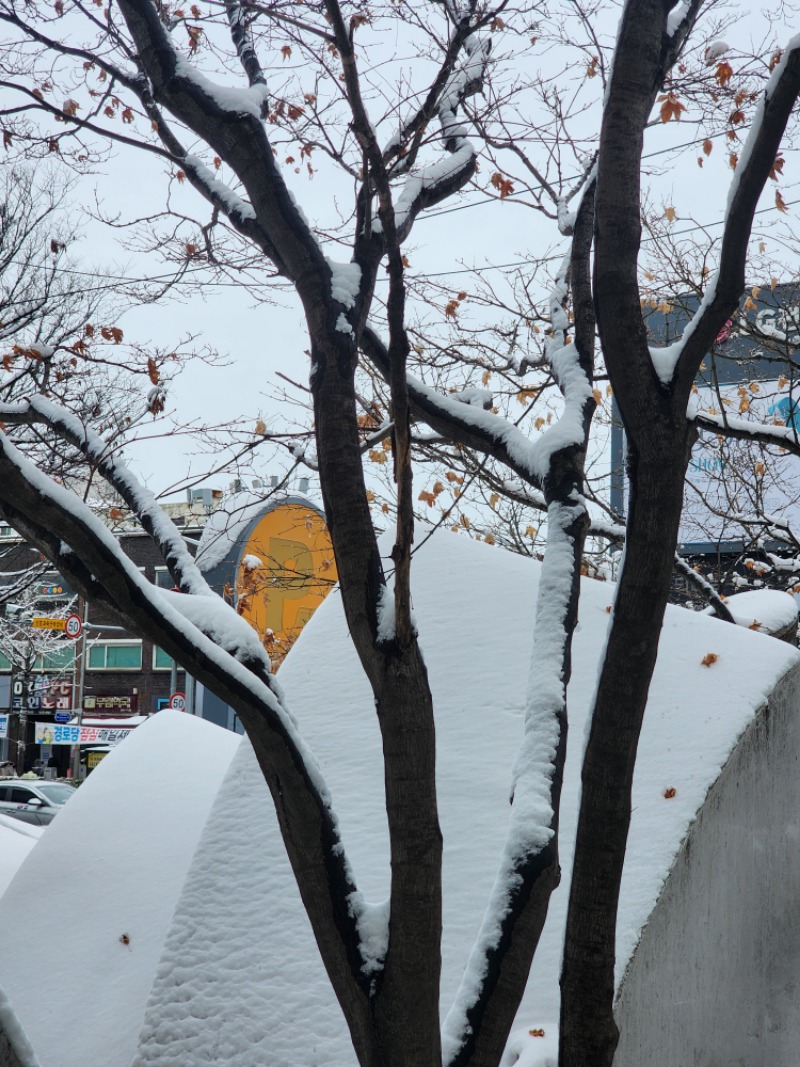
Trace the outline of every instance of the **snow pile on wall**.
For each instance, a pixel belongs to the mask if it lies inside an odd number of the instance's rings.
[[[174,1064],[289,1067],[349,1067],[356,1061],[295,888],[265,788],[247,742],[243,743],[220,790],[178,905],[149,1000],[136,1067]],[[448,534],[433,537],[415,556],[414,607],[437,710],[439,795],[445,845],[442,1010],[452,1001],[489,895],[502,844],[513,761],[520,739],[539,568],[536,563]],[[738,738],[779,677],[800,658],[787,644],[674,607],[667,614],[636,775],[630,857],[621,894],[618,969],[623,970],[687,828]],[[388,858],[379,737],[371,696],[349,642],[338,595],[322,604],[282,668],[280,681],[329,782],[359,884],[368,900],[380,903],[388,894]],[[570,752],[562,811],[562,886],[556,893],[511,1044],[521,1063],[540,1066],[548,1057],[543,1039],[528,1035],[528,1028],[543,1029],[550,1042],[558,1015],[558,978],[586,716],[608,623],[613,586],[586,581],[583,588],[571,700]]]
[[[791,594],[778,590],[751,590],[726,597],[725,603],[737,624],[760,632],[776,635],[797,624],[798,610],[798,601]]]
[[[43,1067],[126,1067],[132,1060],[149,990],[180,889],[216,792],[241,739],[202,720],[165,710],[139,727],[101,763],[47,829],[0,900],[0,928],[4,933],[0,964],[0,989],[4,989]]]

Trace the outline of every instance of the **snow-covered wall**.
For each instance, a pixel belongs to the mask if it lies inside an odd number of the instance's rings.
[[[625,977],[617,1009],[622,1035],[614,1067],[796,1067],[800,1060],[800,668],[795,668],[779,682],[768,704],[752,722],[712,789],[678,856]]]

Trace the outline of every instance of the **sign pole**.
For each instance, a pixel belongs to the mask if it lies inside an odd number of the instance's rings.
[[[86,638],[88,619],[88,601],[84,599],[82,603],[82,609],[83,622],[80,637],[80,664],[77,691],[77,725],[82,726],[83,707],[85,684],[86,662]],[[78,781],[80,770],[80,742],[73,747],[72,769],[73,781]]]
[[[29,673],[26,669],[23,676],[20,711],[19,710],[16,758],[16,765],[17,775],[22,775],[26,772],[25,764],[27,744],[28,718],[28,703],[29,687],[31,680]]]

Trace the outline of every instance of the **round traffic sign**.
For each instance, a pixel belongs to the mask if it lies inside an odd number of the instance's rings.
[[[180,692],[173,692],[169,699],[169,708],[183,712],[186,708],[186,698],[184,693]]]
[[[68,616],[65,621],[65,633],[68,638],[75,639],[81,635],[82,629],[82,622],[79,615],[73,613]]]

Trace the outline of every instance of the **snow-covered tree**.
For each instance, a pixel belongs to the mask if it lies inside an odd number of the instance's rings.
[[[382,736],[392,875],[388,921],[363,899],[319,768],[305,746],[255,633],[209,589],[175,530],[146,491],[81,420],[40,395],[0,408],[6,426],[30,425],[86,455],[160,546],[179,592],[151,589],[82,502],[36,470],[14,446],[12,428],[0,438],[0,510],[85,595],[152,640],[236,710],[249,735],[273,798],[297,885],[363,1067],[487,1067],[499,1064],[558,876],[558,811],[567,724],[566,696],[584,538],[589,522],[583,470],[595,396],[595,333],[627,434],[630,489],[625,550],[588,741],[564,955],[560,1038],[562,1067],[610,1065],[618,1037],[613,1015],[614,933],[636,748],[670,585],[690,447],[702,418],[689,407],[696,370],[741,298],[753,215],[776,160],[800,87],[800,40],[750,72],[760,87],[736,127],[749,124],[728,191],[722,237],[698,305],[679,341],[667,348],[649,345],[639,280],[644,131],[678,120],[692,91],[688,57],[694,41],[727,101],[726,45],[701,35],[701,1],[628,0],[620,14],[613,54],[601,46],[603,12],[576,7],[572,23],[560,11],[445,1],[422,5],[254,4],[231,0],[207,10],[130,0],[101,9],[68,0],[50,6],[1,0],[0,17],[7,29],[4,89],[17,95],[5,119],[11,143],[86,156],[99,136],[161,157],[178,186],[191,186],[208,205],[209,219],[194,235],[178,232],[184,258],[256,257],[296,291],[307,323],[315,447],[302,454],[318,470],[349,629],[373,693]],[[439,1016],[442,841],[436,806],[434,710],[411,610],[413,436],[423,422],[431,433],[502,465],[547,516],[547,539],[533,641],[536,665],[514,782],[509,842],[463,984],[442,1028]],[[541,40],[579,53],[562,70],[594,91],[594,123],[578,137],[567,128],[577,98],[547,77],[532,80],[552,124],[525,127],[544,164],[521,158],[533,197],[561,243],[538,313],[544,336],[535,361],[561,394],[557,416],[530,432],[500,412],[478,380],[451,394],[409,372],[412,352],[409,239],[417,219],[475,179],[479,153],[506,150],[528,96],[516,93],[497,39],[504,35],[524,53]],[[376,433],[396,486],[391,578],[379,553],[364,473],[365,429]],[[295,199],[295,171],[329,173],[334,223],[311,223]],[[386,410],[370,428],[355,379],[361,355],[385,381]],[[498,165],[489,180],[499,199],[507,199],[514,185]],[[747,430],[796,447],[786,426]],[[524,386],[527,358],[510,367]]]
[[[17,573],[6,573],[0,591],[0,648],[6,666],[10,667],[12,678],[19,693],[19,707],[13,732],[16,746],[15,757],[17,772],[21,774],[26,768],[27,724],[32,698],[39,699],[43,694],[42,687],[45,682],[48,688],[63,681],[72,682],[73,656],[72,642],[65,638],[63,632],[36,628],[32,624],[34,618],[42,613],[44,597],[38,593],[33,576],[37,571],[36,567],[25,567]],[[56,610],[48,609],[47,614],[54,618],[65,618],[75,607],[74,602],[66,602]],[[71,708],[71,698],[66,702]]]

